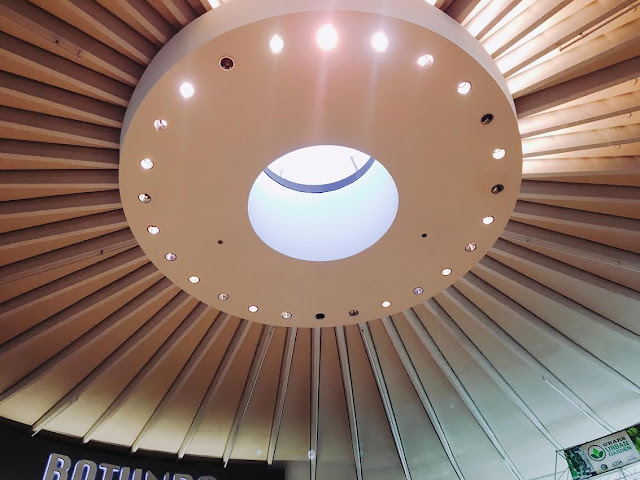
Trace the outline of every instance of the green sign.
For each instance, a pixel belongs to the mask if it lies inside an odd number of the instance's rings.
[[[633,463],[640,461],[640,423],[627,429],[591,442],[576,446],[565,450],[565,457],[574,480],[584,480]]]

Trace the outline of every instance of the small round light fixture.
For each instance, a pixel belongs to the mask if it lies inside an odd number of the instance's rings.
[[[434,61],[434,59],[432,55],[427,54],[419,57],[417,61],[418,66],[422,68],[428,68],[432,66]]]
[[[498,148],[494,150],[492,155],[494,159],[499,160],[505,157],[506,153],[504,149],[500,148]]]
[[[353,309],[348,312],[349,316],[353,316],[351,317],[357,316],[359,315],[359,311],[355,309]]]
[[[334,27],[330,24],[326,24],[319,29],[317,33],[316,38],[317,43],[320,48],[326,51],[333,49],[337,45],[338,39],[338,34]]]
[[[495,219],[494,218],[493,216],[488,216],[483,218],[483,224],[485,225],[489,225],[493,223]]]
[[[254,313],[258,312],[259,309],[258,308],[256,305],[250,305],[248,308],[249,312]]]
[[[377,32],[372,36],[371,43],[372,47],[378,52],[383,52],[387,50],[389,43],[388,38],[385,33],[381,32]]]
[[[281,315],[283,319],[291,319],[293,315],[289,312],[283,312]]]
[[[443,276],[447,276],[451,275],[452,271],[450,268],[446,268],[442,270],[441,273]]]
[[[167,120],[163,119],[156,119],[154,122],[154,128],[158,131],[160,132],[166,130],[168,124]]]
[[[228,71],[234,68],[235,64],[234,59],[228,56],[225,56],[220,59],[219,64],[222,69],[226,71]]]
[[[391,302],[389,301],[383,301],[381,304],[382,307],[385,308],[389,308],[391,306]]]
[[[222,301],[227,301],[229,299],[229,295],[225,293],[222,293],[218,294],[218,299]]]
[[[413,289],[413,293],[416,295],[421,295],[424,291],[425,290],[421,287],[417,287]]]
[[[180,85],[179,89],[181,96],[185,99],[187,99],[193,96],[195,92],[195,90],[192,84],[188,82],[184,82]]]
[[[146,193],[142,193],[138,195],[138,197],[139,201],[143,203],[149,203],[151,200],[151,196],[148,194]]]
[[[477,246],[475,243],[470,243],[465,246],[465,251],[468,252],[472,252],[476,250]]]
[[[325,314],[323,313],[318,313],[315,315],[315,319],[317,320],[321,320],[325,319]]]
[[[463,81],[458,84],[457,89],[459,94],[465,95],[469,93],[471,88],[471,83],[467,81]]]
[[[191,276],[190,275],[189,280],[192,284],[197,284],[200,280],[201,279],[197,276]]]
[[[153,168],[154,164],[154,163],[151,159],[147,158],[143,158],[140,162],[141,167],[146,170]]]
[[[272,53],[277,54],[281,52],[284,47],[284,43],[283,38],[276,34],[271,39],[269,45],[272,52]]]
[[[482,126],[483,125],[488,125],[493,122],[494,116],[494,115],[490,113],[486,113],[488,114],[483,115],[481,119]]]
[[[428,236],[428,234],[426,233],[424,233],[422,234],[421,235],[422,238],[427,238]]]
[[[501,184],[495,184],[491,189],[491,193],[494,194],[499,194],[503,192],[505,187]]]
[[[159,227],[154,225],[151,225],[147,227],[147,231],[152,235],[157,235],[160,231]]]
[[[165,258],[167,261],[171,261],[171,262],[176,260],[177,258],[176,254],[170,252],[165,254]]]

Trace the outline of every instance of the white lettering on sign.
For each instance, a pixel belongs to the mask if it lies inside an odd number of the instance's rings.
[[[121,466],[103,463],[98,466],[95,462],[84,459],[79,460],[74,467],[70,457],[61,454],[53,453],[49,456],[42,479],[43,480],[159,480],[154,473],[150,471],[143,472],[143,469],[136,469],[126,466]],[[193,476],[182,473],[176,473],[172,475],[166,472],[161,478],[164,480],[195,480]],[[217,480],[212,476],[201,476],[196,480]]]

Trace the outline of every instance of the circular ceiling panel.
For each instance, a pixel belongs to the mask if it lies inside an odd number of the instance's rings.
[[[361,1],[345,2],[345,10],[321,12],[292,1],[268,7],[220,10],[213,27],[206,17],[191,24],[165,46],[140,82],[127,113],[121,141],[120,186],[124,209],[134,235],[156,266],[181,288],[212,306],[256,321],[275,325],[332,326],[364,321],[411,307],[421,299],[436,295],[473,267],[497,239],[513,210],[520,184],[522,153],[513,103],[489,56],[462,27],[435,9],[402,1],[393,18]],[[335,245],[347,245],[350,240],[335,236],[309,246],[302,260],[266,245],[252,227],[247,207],[253,182],[270,164],[287,153],[313,145],[345,145],[366,153],[383,164],[397,186],[397,214],[382,239],[334,256]],[[373,215],[396,208],[391,198],[372,202]],[[290,244],[305,242],[314,229],[309,228]],[[304,202],[288,199],[293,209],[303,209]],[[295,232],[297,225],[281,225],[279,230]],[[487,215],[496,218],[490,226],[482,222]],[[159,227],[159,234],[150,234],[149,226]],[[273,36],[280,37],[274,53]]]

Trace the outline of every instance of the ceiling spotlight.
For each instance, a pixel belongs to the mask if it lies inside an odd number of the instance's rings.
[[[254,313],[256,313],[258,311],[258,307],[254,305],[250,305],[248,308],[249,312]]]
[[[269,45],[271,50],[274,54],[278,54],[282,51],[284,46],[284,42],[282,38],[278,35],[274,35],[271,39]]]
[[[495,184],[491,189],[491,193],[494,194],[498,194],[502,193],[503,190],[504,192],[504,185],[500,184]]]
[[[449,268],[444,268],[446,269],[443,269],[441,273],[442,273],[443,276],[449,276],[452,272],[453,271]]]
[[[503,159],[506,154],[505,150],[501,148],[498,148],[494,150],[493,154],[493,158],[497,160]]]
[[[168,261],[175,261],[177,258],[176,254],[170,252],[165,254],[165,259]]]
[[[281,315],[283,319],[289,319],[293,317],[292,313],[288,312],[283,312]]]
[[[383,308],[387,308],[390,307],[391,303],[390,301],[383,301],[381,304],[381,305]]]
[[[195,284],[199,282],[200,280],[201,279],[197,276],[191,276],[190,275],[189,280],[192,284]]]
[[[229,299],[229,295],[225,293],[221,293],[218,295],[218,299],[222,301],[227,301]]]
[[[373,35],[371,42],[372,47],[378,52],[384,52],[388,48],[389,42],[387,36],[382,32],[378,32]]]
[[[151,201],[151,197],[149,194],[145,193],[141,193],[138,197],[139,201],[143,203],[148,203]]]
[[[359,311],[354,309],[353,309],[348,312],[349,316],[357,316],[359,315]]]
[[[333,26],[329,24],[323,26],[318,30],[316,38],[318,44],[321,49],[326,50],[330,50],[334,48],[337,44],[338,40],[338,36],[337,32]]]
[[[459,93],[463,95],[464,95],[468,94],[471,88],[471,83],[467,81],[465,81],[459,83],[457,88]]]
[[[167,120],[161,119],[156,119],[154,122],[154,128],[158,131],[163,131],[167,129],[168,124]]]
[[[413,293],[416,295],[421,295],[424,291],[425,290],[421,287],[417,287],[413,289]]]
[[[154,164],[152,160],[148,158],[145,158],[140,161],[140,163],[141,167],[146,170],[153,168]]]
[[[183,98],[187,99],[191,97],[192,97],[195,92],[194,88],[192,84],[188,82],[185,82],[180,85],[179,91]]]
[[[494,221],[494,217],[492,216],[488,216],[483,218],[483,224],[485,225],[489,225],[493,223]]]
[[[465,251],[468,252],[472,252],[476,250],[477,246],[475,243],[470,243],[465,246]]]
[[[432,55],[423,55],[418,58],[417,63],[420,67],[425,68],[431,67],[433,65],[434,59]]]
[[[151,225],[147,227],[148,234],[149,233],[153,235],[157,235],[158,234],[160,230],[159,227],[152,225]]]

